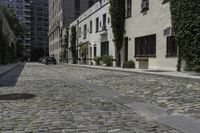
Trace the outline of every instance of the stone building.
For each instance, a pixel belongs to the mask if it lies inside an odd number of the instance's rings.
[[[64,34],[63,30],[73,21],[86,10],[93,4],[93,0],[49,0],[49,41],[49,52],[50,56],[54,56],[59,63],[60,59],[60,58],[62,54],[62,48],[61,48],[63,44],[63,34]]]

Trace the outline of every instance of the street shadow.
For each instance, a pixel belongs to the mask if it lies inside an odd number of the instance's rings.
[[[6,74],[4,76],[0,77],[0,87],[8,86],[11,87],[15,86],[18,80],[18,79],[20,76],[24,68],[25,64],[25,63],[21,64],[20,64],[15,68]]]

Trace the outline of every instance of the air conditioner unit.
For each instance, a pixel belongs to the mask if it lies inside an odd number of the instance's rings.
[[[148,9],[149,7],[149,1],[144,1],[146,2],[142,2],[141,6],[142,10]]]
[[[171,27],[166,27],[168,28],[164,29],[164,34],[163,32],[164,36],[172,36],[173,34],[173,28]]]

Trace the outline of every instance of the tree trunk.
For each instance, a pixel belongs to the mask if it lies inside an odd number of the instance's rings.
[[[120,51],[117,47],[116,54],[117,66],[120,67],[121,65],[121,56]]]
[[[178,56],[177,67],[177,71],[180,72],[181,72],[181,61],[182,63],[181,55],[181,51],[179,46],[178,49]]]

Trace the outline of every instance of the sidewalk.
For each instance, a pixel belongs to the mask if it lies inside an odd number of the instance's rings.
[[[0,63],[0,77],[4,75],[12,70],[20,64],[21,63],[14,63],[16,64],[2,65]]]
[[[168,70],[155,70],[139,69],[127,69],[119,67],[109,67],[99,66],[87,65],[71,64],[65,64],[67,65],[79,67],[91,68],[96,69],[110,70],[113,71],[130,72],[139,73],[145,74],[149,74],[161,76],[171,77],[178,78],[193,79],[191,80],[195,79],[200,80],[200,73],[190,72],[180,72]]]

